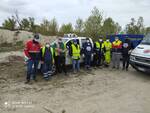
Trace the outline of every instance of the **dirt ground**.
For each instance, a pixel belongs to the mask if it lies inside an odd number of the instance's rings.
[[[149,99],[150,93],[150,76],[136,71],[130,67],[128,72],[120,70],[117,70],[109,68],[98,69],[90,71],[85,71],[83,68],[79,74],[73,75],[70,71],[68,76],[64,76],[64,74],[60,74],[54,77],[49,81],[44,81],[41,75],[38,75],[38,82],[28,85],[24,84],[26,74],[25,73],[26,68],[24,63],[22,57],[18,56],[11,56],[14,54],[8,54],[7,57],[7,62],[1,62],[0,65],[0,113],[150,113],[150,97]]]

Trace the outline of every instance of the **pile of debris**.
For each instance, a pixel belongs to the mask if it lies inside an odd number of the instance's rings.
[[[23,53],[19,51],[17,52],[8,52],[0,53],[0,64],[6,64],[12,62],[18,62],[23,61]]]

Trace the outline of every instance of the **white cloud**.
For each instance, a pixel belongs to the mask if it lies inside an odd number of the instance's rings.
[[[15,9],[17,9],[18,10],[21,17],[27,17],[31,16],[36,18],[37,22],[41,22],[43,18],[46,18],[51,19],[55,16],[59,23],[59,24],[71,22],[74,23],[78,17],[85,19],[90,15],[91,9],[95,6],[97,6],[100,10],[104,12],[104,16],[107,17],[112,17],[115,21],[119,22],[123,27],[125,25],[131,20],[129,19],[133,17],[138,18],[139,16],[143,16],[145,21],[145,26],[150,26],[149,20],[150,18],[150,9],[149,11],[150,5],[150,1],[148,0],[52,0],[54,1],[48,0],[1,0],[0,9],[0,23],[2,23],[4,19],[5,19],[13,14]]]

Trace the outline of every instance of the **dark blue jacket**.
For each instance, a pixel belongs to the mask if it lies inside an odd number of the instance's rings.
[[[50,50],[51,49],[46,48],[45,51],[43,58],[42,55],[42,48],[41,51],[41,60],[47,63],[52,63],[52,54]]]
[[[123,57],[129,56],[129,54],[130,56],[129,51],[134,48],[130,40],[126,39],[123,43],[122,49],[122,53]]]
[[[91,55],[93,52],[93,48],[91,43],[89,42],[90,43],[86,43],[88,42],[84,43],[82,50],[83,48],[83,53],[86,57],[86,55]]]

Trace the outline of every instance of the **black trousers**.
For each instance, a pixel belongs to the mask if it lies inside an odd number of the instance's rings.
[[[123,68],[124,68],[128,69],[129,65],[129,61],[130,57],[129,55],[123,55]]]
[[[65,56],[55,56],[55,61],[56,69],[56,73],[62,73],[62,71],[65,73],[67,73],[65,62]]]
[[[100,66],[101,65],[102,55],[99,53],[95,53],[93,61],[93,65],[96,66]]]

